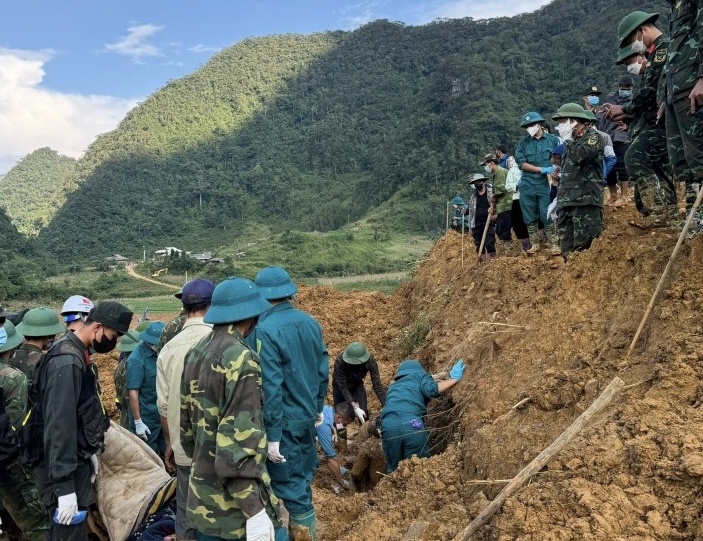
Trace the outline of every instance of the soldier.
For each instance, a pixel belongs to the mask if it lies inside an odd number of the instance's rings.
[[[469,231],[468,218],[467,210],[468,206],[463,198],[457,195],[452,199],[451,203],[454,209],[454,216],[451,221],[450,228],[455,231],[464,233]]]
[[[129,431],[129,392],[126,385],[127,373],[127,359],[132,351],[136,348],[140,341],[137,331],[131,330],[121,337],[117,346],[119,352],[118,363],[114,373],[115,397],[116,406],[120,414],[120,425]]]
[[[547,214],[550,188],[547,175],[554,171],[554,167],[551,163],[551,152],[560,142],[556,136],[544,132],[542,125],[544,118],[536,112],[528,112],[521,118],[521,125],[529,134],[519,142],[515,155],[516,161],[522,172],[519,189],[520,193],[520,204],[527,229],[531,246],[525,253],[533,254],[539,251],[540,236],[537,220],[541,220],[545,227],[547,239],[553,253],[558,253],[559,249],[557,237],[553,227],[547,227],[553,223]]]
[[[62,316],[68,330],[71,331],[80,327],[81,322],[85,321],[89,312],[93,309],[94,305],[91,300],[81,295],[73,295],[66,300],[61,310],[60,315]]]
[[[499,158],[493,154],[487,154],[480,164],[484,166],[486,173],[491,175],[492,195],[492,205],[497,215],[495,230],[498,239],[502,241],[504,250],[506,254],[510,253],[512,245],[512,237],[511,232],[512,226],[511,219],[512,199],[513,191],[506,188],[507,170],[499,165]],[[504,155],[507,162],[507,155]]]
[[[256,283],[263,297],[273,305],[261,318],[253,333],[247,339],[247,343],[259,353],[263,378],[264,416],[268,441],[268,456],[267,467],[272,479],[272,486],[277,496],[282,499],[290,515],[289,530],[293,540],[316,538],[316,517],[312,502],[311,483],[318,463],[315,440],[315,425],[322,422],[322,411],[328,387],[329,369],[328,354],[319,323],[309,315],[292,307],[291,300],[297,289],[284,269],[272,265],[261,270],[256,277]]]
[[[666,0],[671,6],[669,21],[670,29],[669,33],[670,41],[665,68],[664,87],[664,95],[665,109],[664,115],[669,157],[675,180],[685,182],[686,206],[687,214],[690,213],[703,177],[703,63],[701,57],[703,53],[703,0]],[[698,230],[702,221],[700,211],[694,219],[693,227]],[[642,40],[637,36],[632,44],[643,50]]]
[[[67,329],[60,322],[57,313],[48,308],[33,308],[26,313],[21,323],[17,326],[17,330],[25,337],[25,341],[15,352],[8,364],[23,372],[27,377],[31,388],[37,366],[44,351],[48,350],[56,335],[64,333]]]
[[[185,453],[180,441],[180,392],[181,378],[187,352],[204,337],[210,333],[212,326],[202,320],[210,306],[215,285],[210,280],[196,279],[186,283],[182,291],[181,302],[187,317],[181,331],[173,339],[169,340],[160,352],[157,361],[157,405],[166,442],[165,462],[169,470],[174,470],[178,479],[176,501],[176,519],[175,523],[176,535],[179,541],[195,541],[196,531],[188,521],[186,515],[188,492],[188,481],[191,470],[191,460]]]
[[[181,399],[180,439],[185,453],[192,461],[186,516],[198,533],[198,539],[247,539],[268,540],[288,538],[281,520],[280,502],[272,490],[265,463],[267,444],[264,422],[261,369],[256,354],[243,343],[244,336],[252,332],[259,316],[270,307],[251,280],[231,277],[218,284],[212,295],[212,304],[203,321],[214,326],[211,331],[186,354],[180,395]]]
[[[665,127],[657,119],[657,93],[667,56],[669,41],[655,25],[659,14],[637,11],[627,15],[618,25],[618,37],[620,48],[616,63],[626,65],[629,73],[640,76],[640,85],[632,100],[623,106],[609,105],[607,111],[608,117],[616,121],[623,121],[631,126],[632,141],[625,155],[625,160],[629,175],[633,179],[636,207],[641,214],[649,219],[644,227],[660,227],[676,221],[678,215],[676,191],[669,169]],[[630,42],[640,36],[647,50],[643,53]]]
[[[38,490],[31,472],[26,470],[14,460],[4,468],[0,467],[0,503],[10,515],[25,537],[33,541],[45,541],[49,530],[49,521],[40,499]],[[14,430],[19,428],[26,413],[28,397],[28,378],[24,373],[8,364],[8,360],[15,349],[22,343],[23,337],[10,321],[5,321],[3,328],[7,336],[6,340],[0,348],[0,389],[4,398],[3,405]]]
[[[616,161],[615,165],[606,176],[606,181],[610,195],[608,205],[619,207],[628,204],[629,178],[625,163],[625,154],[629,145],[630,138],[628,125],[621,122],[617,123],[608,118],[606,114],[608,107],[612,105],[627,106],[632,100],[634,81],[630,76],[626,75],[619,78],[617,90],[607,95],[597,123],[597,129],[605,133],[611,137]],[[618,195],[617,187],[620,183],[620,194]]]
[[[602,231],[603,180],[604,176],[603,166],[606,137],[589,126],[592,118],[583,107],[575,103],[568,103],[561,106],[552,118],[558,121],[557,129],[565,143],[566,148],[562,161],[562,171],[557,197],[557,207],[559,211],[558,227],[560,244],[562,254],[565,260],[572,251],[586,250]]]
[[[167,343],[181,331],[188,317],[186,310],[181,310],[178,316],[177,316],[167,323],[162,332],[158,345],[159,352],[163,347]],[[178,299],[182,300],[183,290],[182,289],[173,295]]]
[[[385,401],[386,389],[381,381],[377,361],[370,353],[364,344],[360,342],[352,342],[345,350],[337,356],[334,363],[332,384],[334,405],[346,402],[352,404],[355,414],[362,424],[369,415],[368,400],[364,382],[366,375],[370,374],[373,389],[382,407]]]
[[[97,452],[103,447],[104,433],[110,425],[100,397],[96,371],[91,362],[88,348],[92,347],[98,353],[108,353],[115,348],[118,337],[128,331],[133,313],[116,301],[104,301],[93,308],[84,321],[54,344],[44,356],[38,368],[35,382],[37,397],[32,413],[43,427],[43,452],[34,471],[46,509],[52,518],[48,540],[87,540],[87,525],[85,521],[73,524],[79,509],[84,510],[95,501],[92,484],[99,467]]]

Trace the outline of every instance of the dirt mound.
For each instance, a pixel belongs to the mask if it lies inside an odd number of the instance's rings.
[[[703,539],[700,511],[703,506],[703,395],[702,375],[703,337],[699,330],[703,285],[698,273],[703,262],[703,236],[686,242],[633,355],[626,359],[626,351],[678,237],[672,230],[648,232],[626,225],[636,215],[632,207],[606,211],[604,234],[589,251],[575,255],[566,263],[541,255],[533,257],[501,257],[478,267],[468,241],[465,246],[465,266],[461,267],[461,236],[453,232],[443,236],[409,281],[390,297],[377,293],[342,293],[329,288],[300,288],[299,305],[322,323],[332,359],[352,340],[363,340],[381,363],[382,379],[388,383],[408,347],[407,335],[422,327],[427,334],[410,356],[421,360],[433,373],[444,370],[460,357],[468,362],[464,378],[433,411],[432,436],[446,451],[429,459],[407,461],[369,493],[334,495],[324,470],[320,470],[314,485],[320,540],[447,540],[461,531],[518,471],[551,443],[596,397],[616,374],[628,384],[617,400],[506,504],[474,538],[488,540]],[[374,397],[369,405],[374,412],[380,408]],[[524,399],[521,409],[510,409]]]

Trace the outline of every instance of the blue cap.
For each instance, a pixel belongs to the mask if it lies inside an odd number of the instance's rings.
[[[531,111],[526,113],[522,117],[520,126],[523,127],[536,123],[540,122],[544,122],[545,120],[539,113]]]
[[[255,279],[255,282],[264,298],[268,300],[281,299],[294,295],[298,290],[291,280],[289,275],[283,268],[275,266],[269,266],[259,271]]]
[[[165,323],[161,321],[156,321],[151,323],[140,333],[139,338],[148,344],[152,345],[156,345],[159,343],[160,337],[162,331],[165,326]]]
[[[215,287],[212,297],[211,305],[205,316],[203,322],[211,324],[225,324],[245,320],[260,315],[271,307],[270,303],[264,299],[258,287],[250,280],[243,278],[229,277]]]
[[[215,286],[215,285],[212,281],[205,279],[194,279],[185,284],[181,293],[181,300],[184,305],[194,305],[206,303],[210,303]]]
[[[559,144],[553,149],[551,153],[554,155],[564,156],[563,155],[565,151],[565,145],[563,144]]]

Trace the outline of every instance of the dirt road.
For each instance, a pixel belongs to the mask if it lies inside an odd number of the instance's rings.
[[[126,270],[129,275],[135,278],[143,280],[152,283],[170,288],[176,290],[180,290],[182,287],[177,286],[150,278],[139,274],[135,272],[133,266],[135,265],[131,264],[126,266]]]

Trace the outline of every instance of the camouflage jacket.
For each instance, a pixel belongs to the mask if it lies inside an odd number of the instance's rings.
[[[26,412],[28,400],[28,380],[26,375],[19,370],[10,366],[3,361],[0,361],[0,386],[3,390],[5,399],[5,409],[13,426],[17,429],[21,424]]]
[[[647,54],[648,64],[640,79],[640,85],[632,100],[622,107],[627,116],[627,122],[634,125],[634,131],[648,126],[655,126],[658,107],[657,93],[660,89],[660,84],[669,46],[669,40],[663,34],[653,42],[654,51]]]
[[[699,0],[666,0],[671,6],[669,25],[670,44],[665,69],[666,100],[669,104],[682,99],[687,99],[689,93],[699,78],[703,77],[703,2]]]
[[[182,329],[188,317],[186,312],[182,311],[178,316],[165,325],[161,333],[158,345],[158,350],[163,349],[163,346],[179,333]]]
[[[280,505],[270,486],[270,478],[265,466],[267,443],[264,429],[261,372],[257,356],[242,342],[243,336],[231,325],[217,325],[187,353],[181,384],[181,414],[180,431],[181,443],[186,455],[192,459],[192,466],[187,504],[187,517],[198,531],[207,535],[223,538],[245,538],[246,519],[265,509],[276,528],[282,527]]]
[[[606,136],[592,128],[585,132],[582,137],[566,142],[566,148],[562,161],[562,173],[557,195],[559,208],[592,205],[602,207],[603,173],[604,150],[606,145]]]
[[[25,343],[16,350],[12,357],[8,362],[9,365],[24,373],[28,379],[29,386],[31,386],[37,366],[43,354],[39,348],[33,345]]]

